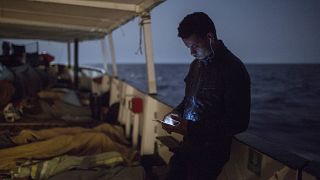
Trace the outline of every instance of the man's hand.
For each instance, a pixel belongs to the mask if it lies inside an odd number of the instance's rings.
[[[168,132],[170,135],[173,132],[180,133],[178,134],[185,135],[187,132],[187,125],[188,121],[178,116],[171,113],[170,113],[164,117],[164,119],[168,116],[169,116],[174,120],[178,121],[179,123],[178,125],[174,126],[163,123],[160,124],[162,124],[162,128]]]

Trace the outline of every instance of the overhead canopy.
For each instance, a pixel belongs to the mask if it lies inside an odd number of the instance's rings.
[[[75,39],[82,40],[98,39],[102,38],[107,34],[137,16],[151,9],[165,0],[81,0],[0,0],[0,38],[36,39],[59,41],[71,41]]]

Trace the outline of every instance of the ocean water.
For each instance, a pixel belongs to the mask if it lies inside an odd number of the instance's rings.
[[[250,64],[246,66],[249,72],[251,79],[252,104],[251,109],[251,120],[249,126],[248,131],[269,141],[281,145],[289,151],[300,155],[308,159],[313,160],[320,161],[320,64],[283,64],[261,65],[254,65]],[[184,83],[183,79],[188,71],[189,64],[155,64],[158,93],[158,98],[172,106],[176,106],[182,100],[184,93]],[[147,85],[146,65],[142,64],[136,64],[130,65],[121,63],[118,67],[119,78],[123,79],[146,93]]]

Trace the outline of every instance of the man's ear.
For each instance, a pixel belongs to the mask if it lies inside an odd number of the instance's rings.
[[[207,38],[213,41],[214,39],[213,33],[209,32],[208,34],[207,32]]]

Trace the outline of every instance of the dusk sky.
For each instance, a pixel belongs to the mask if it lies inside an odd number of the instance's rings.
[[[177,26],[184,16],[195,11],[201,11],[207,13],[214,21],[216,26],[218,38],[223,40],[226,46],[235,54],[242,59],[244,63],[320,63],[320,0],[261,0],[259,1],[253,0],[168,0],[154,9],[151,14],[152,20],[152,31],[155,63],[190,63],[192,58],[182,42],[177,36]],[[144,55],[135,55],[139,46],[139,18],[136,18],[114,32],[113,36],[115,44],[117,62],[122,63],[145,63]],[[102,62],[102,57],[100,41],[89,41],[80,43],[80,64],[98,63]],[[56,62],[65,62],[67,51],[66,44],[53,42],[41,41],[40,46],[41,50],[47,51],[56,57]],[[17,43],[23,42],[21,41],[14,41]]]

